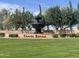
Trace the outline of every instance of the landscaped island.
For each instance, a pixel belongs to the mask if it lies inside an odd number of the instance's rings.
[[[5,35],[5,37],[21,37],[25,38],[23,37],[28,37],[28,35],[32,35],[30,37],[40,37],[44,35],[46,34],[44,33],[48,34],[45,32],[51,33],[51,36],[59,37],[60,36],[73,36],[78,37],[79,35],[79,2],[77,3],[77,7],[76,9],[74,8],[73,7],[72,1],[71,0],[67,1],[69,2],[67,6],[61,8],[61,6],[52,6],[48,8],[47,7],[45,11],[44,8],[42,10],[43,5],[39,5],[39,13],[36,15],[35,15],[28,10],[27,11],[28,7],[26,10],[24,6],[22,9],[23,10],[17,9],[15,9],[13,13],[12,11],[13,9],[8,10],[4,8],[5,9],[1,9],[0,14],[0,34],[3,36]],[[34,30],[34,32],[32,33],[28,33],[32,31],[32,30]],[[2,31],[7,32],[5,33],[1,32]],[[19,30],[20,30],[20,32],[16,32]],[[30,34],[34,34],[34,36],[33,35]],[[75,29],[77,30],[74,30]],[[5,31],[6,30],[8,31]]]
[[[0,2],[0,6],[3,6],[1,7],[0,8],[0,58],[49,58],[63,58],[63,57],[67,58],[77,57],[79,58],[79,1],[77,0],[60,0],[62,1],[56,0],[11,0],[1,0]],[[39,7],[39,12],[38,9],[38,5]],[[7,8],[4,8],[5,7]]]

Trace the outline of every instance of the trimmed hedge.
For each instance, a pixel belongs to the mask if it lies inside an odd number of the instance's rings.
[[[75,38],[79,37],[79,33],[77,34],[54,34],[53,36],[54,38],[58,38],[58,36],[63,37],[63,38],[66,37],[75,37]]]
[[[70,37],[75,37],[76,34],[69,34]]]
[[[18,34],[10,34],[9,37],[18,37]]]
[[[54,34],[53,36],[54,38],[58,38],[58,34]]]
[[[76,36],[74,37],[79,37],[79,33],[78,33],[74,35]]]
[[[0,33],[0,37],[4,37],[5,35],[5,33]]]
[[[66,37],[68,35],[64,34],[60,34],[60,37]]]

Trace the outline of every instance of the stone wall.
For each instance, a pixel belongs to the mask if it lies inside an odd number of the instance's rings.
[[[17,35],[19,36],[15,38],[41,38],[39,39],[44,38],[53,38],[53,34],[65,33],[67,33],[65,34],[70,33],[69,29],[68,31],[58,31],[54,33],[48,33],[38,34],[34,34],[30,31],[14,31],[2,30],[4,31],[0,31],[0,33],[3,33],[6,34],[2,37],[6,38],[10,38],[10,35],[14,35],[13,36]],[[73,33],[77,34],[78,32],[79,34],[79,30],[74,30]]]

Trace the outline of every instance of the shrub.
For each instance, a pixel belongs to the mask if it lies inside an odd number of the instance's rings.
[[[70,37],[75,37],[75,34],[69,34]]]
[[[0,33],[0,37],[4,37],[5,35],[5,33]]]
[[[74,35],[76,36],[74,37],[79,37],[79,33],[78,33]]]
[[[58,38],[58,34],[54,34],[53,36],[54,38]]]
[[[66,37],[66,34],[60,34],[60,37]]]
[[[10,34],[9,37],[18,37],[18,34]]]

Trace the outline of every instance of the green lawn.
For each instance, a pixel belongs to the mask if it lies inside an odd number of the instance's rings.
[[[35,40],[37,39],[27,39],[29,40],[21,39],[23,40],[15,39],[0,39],[0,59],[1,57],[5,57],[8,58],[6,57],[16,58],[14,57],[18,58],[16,57],[20,58],[23,57],[21,58],[26,58],[31,57],[29,58],[33,57],[31,58],[36,57],[34,58],[39,57],[43,57],[41,58],[46,57],[52,58],[50,57],[54,58],[55,56],[56,58],[59,57],[57,58],[64,57],[79,57],[79,38],[75,39],[75,38],[71,39],[48,39],[50,40],[42,39],[37,40],[39,39]]]

